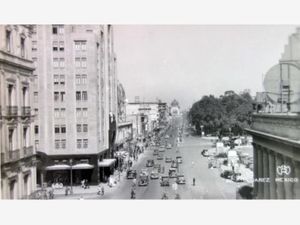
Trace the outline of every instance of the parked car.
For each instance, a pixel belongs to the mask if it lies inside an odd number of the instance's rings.
[[[158,149],[155,149],[153,152],[153,156],[156,156],[160,153],[158,153]]]
[[[181,156],[177,156],[176,158],[177,162],[181,164],[183,161]]]
[[[147,175],[140,175],[138,183],[139,186],[147,186],[149,183],[149,176]]]
[[[167,149],[171,149],[172,147],[172,146],[169,142],[166,146]]]
[[[159,178],[159,174],[157,169],[153,169],[150,174],[150,178],[153,179],[158,179]]]
[[[185,184],[186,182],[184,175],[180,174],[182,175],[178,175],[176,179],[176,183],[179,184]]]
[[[201,153],[202,156],[204,157],[208,157],[209,155],[208,154],[208,150],[207,149],[203,149]]]
[[[146,167],[152,167],[154,164],[154,160],[153,159],[149,159],[148,161],[147,159]]]
[[[171,164],[171,168],[177,168],[178,166],[177,162],[174,160],[173,160]]]
[[[137,175],[137,174],[136,170],[132,170],[130,169],[128,170],[127,171],[127,177],[126,175],[127,179],[135,179]]]
[[[232,175],[233,175],[233,171],[229,170],[225,170],[219,175],[222,177],[226,179],[231,179]]]
[[[147,169],[142,169],[139,175],[140,176],[145,176],[143,175],[148,176],[149,176],[149,173]]]
[[[174,168],[170,168],[169,171],[169,177],[172,178],[176,178],[177,176],[177,170]]]
[[[159,150],[159,152],[165,152],[165,147],[160,147]]]
[[[172,162],[172,158],[170,157],[165,157],[165,162],[167,163],[171,163]]]
[[[169,180],[169,176],[162,176],[161,178],[160,185],[163,186],[169,186],[170,185]]]
[[[166,134],[165,139],[169,139],[169,135],[167,135]]]
[[[232,177],[231,175],[231,180],[235,182],[244,182],[244,180],[241,174],[242,173],[233,173]]]

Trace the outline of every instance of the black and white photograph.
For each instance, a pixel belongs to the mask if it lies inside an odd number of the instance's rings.
[[[144,10],[133,9],[126,11],[127,3],[103,5],[96,3],[100,11],[87,1],[90,8],[80,15],[80,9],[67,5],[63,14],[59,6],[56,19],[50,2],[43,6],[50,15],[50,19],[45,19],[41,10],[31,7],[37,14],[26,12],[24,7],[18,6],[26,16],[13,16],[13,12],[5,14],[8,20],[0,18],[0,136],[1,168],[0,205],[15,216],[14,207],[35,212],[28,217],[33,222],[41,223],[51,217],[62,223],[118,223],[186,223],[186,218],[198,224],[197,219],[205,224],[213,221],[246,222],[255,215],[264,214],[274,218],[280,214],[279,204],[289,202],[297,209],[300,197],[300,20],[290,16],[287,22],[278,17],[276,11],[269,10],[271,17],[266,16],[263,4],[256,8],[245,4],[246,11],[233,10],[233,14],[225,13],[229,20],[223,19],[221,5],[212,5],[207,13],[201,6],[187,9],[186,5],[174,14],[169,4],[166,10],[147,4],[135,3]],[[209,16],[194,21],[193,17],[201,13]],[[142,14],[148,15],[149,19],[142,19]],[[35,210],[44,210],[45,216]]]

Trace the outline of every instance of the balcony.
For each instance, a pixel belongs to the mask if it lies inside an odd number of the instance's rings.
[[[22,109],[21,113],[22,117],[26,117],[31,115],[31,107],[29,106],[23,106]]]
[[[271,114],[255,114],[252,119],[253,119],[251,130],[262,132],[281,137],[286,138],[293,140],[298,141],[300,140],[300,116],[298,115],[293,115]]]
[[[18,114],[18,106],[7,106],[7,112],[6,113],[8,117],[16,117]]]
[[[33,155],[34,153],[34,151],[33,146],[28,146],[30,147],[23,147],[23,157],[27,157]]]
[[[16,161],[20,159],[20,151],[18,148],[17,150],[9,151],[5,153],[1,153],[1,164],[7,163],[10,162]]]

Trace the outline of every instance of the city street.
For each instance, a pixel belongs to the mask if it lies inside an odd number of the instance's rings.
[[[183,143],[179,143],[178,152],[176,146],[171,149],[166,149],[164,153],[164,158],[167,156],[173,159],[180,155],[183,159],[183,163],[179,167],[179,172],[185,175],[186,184],[178,185],[178,189],[177,191],[182,199],[236,199],[236,191],[237,183],[229,182],[222,178],[221,178],[217,169],[208,169],[207,158],[202,157],[201,153],[202,149],[211,147],[211,143],[209,140],[205,140],[198,137],[189,136],[183,138]],[[161,187],[158,179],[154,180],[150,180],[149,185],[144,187],[137,187],[136,195],[136,199],[161,199],[163,193],[166,192],[169,199],[174,199],[176,194],[171,185],[175,182],[174,178],[170,180],[170,187]],[[132,184],[132,180],[128,180],[124,177],[123,181],[116,187],[114,191],[107,194],[102,198],[106,199],[130,199],[130,193]],[[171,163],[167,163],[163,160],[157,160],[155,155],[154,157],[152,148],[148,148],[133,168],[136,169],[138,174],[142,169],[147,168],[146,163],[148,159],[153,159],[160,164],[165,167],[165,174],[167,173],[170,167]],[[173,119],[173,127],[167,132],[170,137],[169,142],[174,146],[178,131],[177,126],[178,128],[182,118]],[[193,176],[196,180],[196,186],[192,185]],[[148,168],[150,174],[152,167]]]

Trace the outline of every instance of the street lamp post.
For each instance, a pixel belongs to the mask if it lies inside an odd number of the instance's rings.
[[[71,166],[70,175],[70,185],[71,187],[70,194],[73,194],[73,182],[72,169],[72,165],[73,161],[74,160],[70,159],[70,168]]]

